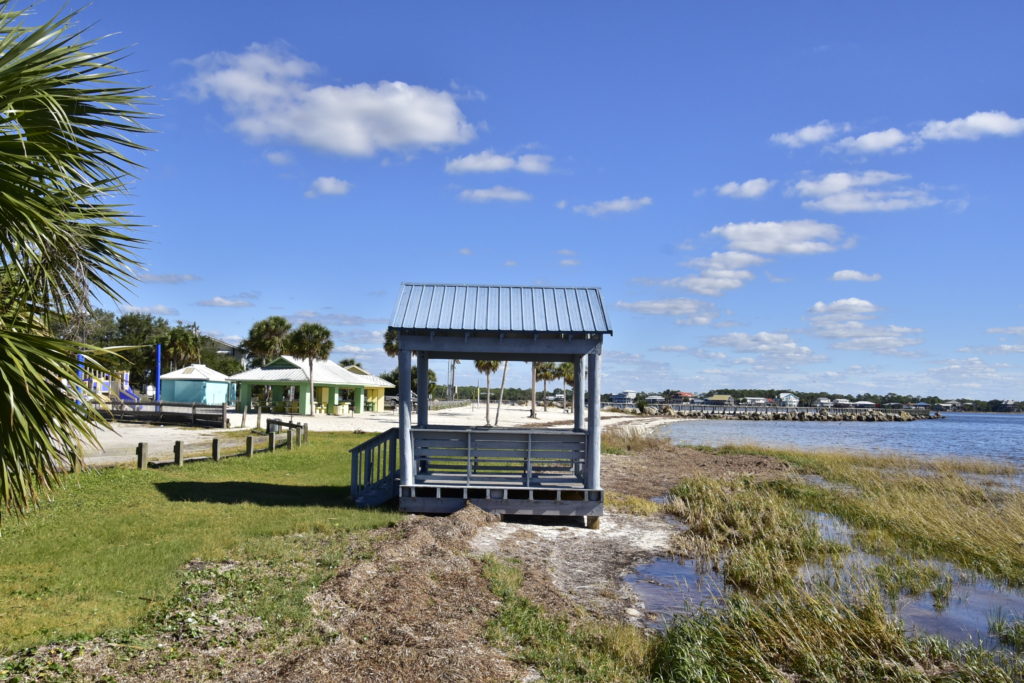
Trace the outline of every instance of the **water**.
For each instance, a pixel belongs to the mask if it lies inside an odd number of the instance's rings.
[[[925,456],[961,456],[1007,461],[1024,465],[1024,414],[947,413],[943,419],[902,422],[807,422],[792,421],[682,420],[667,425],[664,432],[674,441],[688,444],[715,446],[749,443],[778,448],[851,450],[872,453],[894,453]]]

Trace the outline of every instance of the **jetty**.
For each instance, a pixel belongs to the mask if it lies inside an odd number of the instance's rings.
[[[845,407],[741,405],[685,404],[670,404],[648,405],[642,409],[633,404],[609,402],[602,404],[602,409],[619,411],[629,414],[701,419],[825,421],[900,422],[943,418],[940,413],[924,408],[895,408]]]

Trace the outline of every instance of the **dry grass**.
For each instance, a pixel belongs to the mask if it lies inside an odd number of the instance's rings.
[[[605,497],[605,505],[612,511],[641,516],[652,516],[664,512],[664,506],[649,499],[627,494],[622,494],[610,491],[607,491]]]
[[[636,453],[660,449],[672,449],[672,442],[666,437],[656,435],[648,429],[635,426],[614,426],[602,430],[601,445],[603,453],[620,454]]]

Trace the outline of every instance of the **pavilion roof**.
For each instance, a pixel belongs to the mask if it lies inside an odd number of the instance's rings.
[[[564,287],[403,283],[390,327],[406,331],[482,332],[501,333],[612,334],[600,290],[595,287]]]
[[[285,355],[263,367],[253,369],[231,376],[229,380],[259,384],[263,382],[289,382],[300,383],[309,381],[308,360]],[[329,360],[313,360],[313,384],[328,386],[355,386],[393,388],[393,384],[379,377],[369,374],[357,374]]]
[[[206,381],[227,382],[231,381],[228,376],[210,368],[202,364],[194,364],[160,375],[160,380],[189,380]]]

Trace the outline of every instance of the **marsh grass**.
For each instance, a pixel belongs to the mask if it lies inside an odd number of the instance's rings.
[[[601,439],[601,449],[603,453],[614,454],[624,454],[637,453],[645,451],[671,448],[671,440],[666,437],[657,435],[646,429],[626,426],[614,426],[602,430]]]
[[[348,449],[365,439],[365,435],[317,433],[302,449],[215,462],[200,462],[143,471],[115,468],[67,475],[64,488],[55,491],[51,500],[20,520],[7,520],[0,535],[0,589],[4,596],[4,609],[0,610],[0,652],[51,641],[129,629],[141,625],[146,614],[164,611],[183,580],[181,569],[193,557],[214,561],[251,558],[271,563],[299,562],[295,546],[281,538],[300,533],[341,533],[387,525],[399,516],[386,510],[356,510],[348,500]],[[294,602],[272,598],[280,583],[268,582],[266,610]]]
[[[627,494],[623,494],[610,491],[606,491],[605,496],[605,505],[612,511],[641,516],[654,516],[664,511],[664,506],[649,499]]]
[[[1003,614],[997,614],[989,620],[989,632],[998,639],[1000,643],[1009,647],[1018,652],[1024,651],[1024,621],[1017,619],[1012,619]]]

